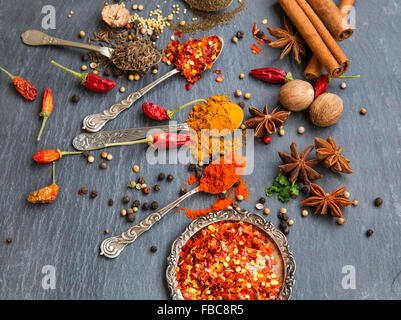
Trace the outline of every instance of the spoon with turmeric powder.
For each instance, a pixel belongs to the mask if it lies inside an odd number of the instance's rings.
[[[205,169],[199,185],[173,202],[156,212],[151,214],[137,225],[133,226],[120,235],[108,238],[103,241],[100,246],[100,255],[110,258],[116,258],[123,250],[126,246],[132,243],[142,234],[153,226],[156,222],[160,220],[169,212],[191,196],[201,191],[211,194],[218,194],[224,192],[234,185],[245,172],[246,163],[246,159],[243,155],[236,153],[223,156],[213,162]]]

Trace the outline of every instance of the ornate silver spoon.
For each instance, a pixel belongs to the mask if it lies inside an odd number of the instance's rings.
[[[128,109],[139,99],[149,91],[165,80],[174,75],[180,73],[180,71],[176,69],[170,71],[158,79],[136,92],[132,93],[126,98],[121,102],[114,105],[100,113],[96,114],[89,115],[83,119],[83,129],[84,129],[90,132],[98,132],[109,121],[114,119],[122,112]],[[220,55],[224,45],[222,37],[218,37],[221,44],[221,49],[215,61],[216,61]]]

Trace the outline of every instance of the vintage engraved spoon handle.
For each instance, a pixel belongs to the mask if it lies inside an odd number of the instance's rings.
[[[72,144],[75,149],[83,151],[84,150],[94,150],[106,148],[108,144],[128,142],[136,140],[145,139],[151,130],[167,131],[171,132],[180,131],[189,131],[189,128],[187,124],[179,124],[175,125],[165,125],[149,127],[137,128],[126,129],[107,131],[102,131],[95,133],[82,133],[78,135],[73,139]]]
[[[156,212],[151,214],[146,218],[138,224],[130,228],[125,232],[118,236],[111,237],[106,239],[101,243],[100,248],[100,255],[110,258],[116,258],[122,251],[126,246],[134,242],[141,234],[150,229],[153,225],[167,214],[171,210],[177,206],[189,197],[198,192],[199,192],[199,187],[197,187],[182,196],[173,202]]]
[[[113,119],[117,117],[120,113],[127,109],[131,107],[133,103],[139,99],[150,90],[168,78],[180,72],[178,69],[174,69],[164,75],[140,90],[131,94],[125,99],[119,103],[116,104],[105,110],[101,113],[89,115],[83,120],[83,129],[84,129],[90,132],[98,132],[108,121]]]
[[[70,41],[54,37],[37,30],[28,30],[21,34],[21,37],[24,43],[29,45],[36,46],[52,45],[61,46],[67,46],[79,48],[98,52],[107,57],[110,58],[113,51],[113,49],[105,47],[96,46],[83,43]]]

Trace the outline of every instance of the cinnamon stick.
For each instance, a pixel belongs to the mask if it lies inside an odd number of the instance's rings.
[[[341,76],[344,72],[343,68],[328,48],[316,29],[296,0],[277,0],[280,5],[302,36],[305,41],[321,63],[326,69],[329,75],[334,78]]]
[[[353,30],[349,24],[343,16],[339,9],[332,0],[307,0],[313,9],[322,20],[333,36],[337,41],[342,41],[348,38],[353,34]]]
[[[350,63],[348,59],[344,53],[330,33],[320,19],[313,10],[306,0],[297,0],[298,3],[311,22],[330,51],[342,68],[342,73],[346,72],[348,68]]]
[[[305,79],[309,80],[313,80],[319,77],[319,76],[323,67],[315,55],[313,55],[308,64],[303,74]],[[344,19],[348,15],[350,11],[350,9],[353,5],[355,1],[356,0],[341,0],[341,1],[338,7]]]

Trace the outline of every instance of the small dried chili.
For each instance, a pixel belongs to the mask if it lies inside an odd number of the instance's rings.
[[[292,80],[293,80],[293,78],[291,72],[287,72],[283,70],[276,68],[260,68],[258,69],[254,69],[250,71],[250,75],[256,78],[269,83],[278,84],[283,84]]]
[[[53,162],[52,165],[52,173],[53,179],[52,177],[53,182],[52,185],[43,188],[35,191],[31,192],[27,199],[27,201],[31,203],[35,203],[48,204],[54,202],[58,194],[59,188],[57,184],[55,182],[55,162]]]
[[[329,83],[331,82],[332,78],[330,75],[326,74],[323,74],[318,77],[314,84],[315,95],[315,99],[316,98],[327,91]],[[349,79],[356,78],[360,78],[360,75],[355,75],[357,76],[341,76],[337,78],[341,78],[344,79],[349,78]]]
[[[65,152],[58,149],[48,149],[46,150],[42,150],[36,153],[33,157],[34,161],[38,163],[39,164],[48,164],[58,160],[62,158],[62,156],[67,155],[78,154],[82,154],[82,152]]]
[[[48,119],[52,112],[54,106],[52,93],[51,92],[50,88],[46,88],[42,104],[42,109],[40,115],[42,117],[43,117],[42,125],[39,132],[37,139],[39,142],[46,123]]]
[[[171,132],[161,132],[149,136],[145,139],[128,142],[116,143],[106,144],[105,147],[132,145],[142,143],[146,143],[150,146],[156,149],[166,149],[179,148],[193,143],[193,139],[190,135],[180,134]]]
[[[12,82],[16,90],[26,99],[30,101],[32,101],[36,99],[37,94],[37,90],[29,81],[22,78],[18,76],[15,76],[10,73],[6,70],[0,66],[0,70],[7,74],[12,80]]]
[[[68,72],[74,75],[79,78],[83,86],[87,88],[89,91],[98,92],[107,92],[111,90],[116,86],[116,82],[99,76],[92,73],[79,73],[65,67],[53,61],[51,61],[51,63]]]
[[[210,36],[200,39],[190,39],[182,44],[177,40],[169,43],[165,51],[166,55],[161,59],[169,65],[173,64],[180,70],[182,75],[186,78],[189,83],[194,83],[201,78],[201,73],[207,69],[210,69],[220,53],[222,48],[222,44],[217,36]]]
[[[195,103],[201,102],[205,102],[206,103],[207,101],[203,99],[199,99],[190,102],[172,111],[168,110],[153,103],[151,103],[147,102],[143,103],[142,108],[143,112],[148,118],[159,121],[166,120],[170,120],[173,118],[174,114],[186,107]]]

